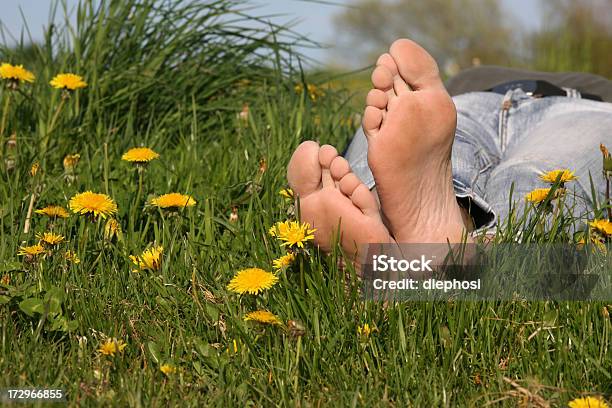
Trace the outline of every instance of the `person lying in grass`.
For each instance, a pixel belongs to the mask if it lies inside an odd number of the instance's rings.
[[[584,99],[576,89],[565,89],[562,95],[543,95],[529,92],[515,83],[504,92],[468,92],[452,98],[442,82],[437,65],[429,53],[410,39],[399,39],[391,45],[389,52],[381,55],[372,74],[373,87],[368,94],[360,128],[343,158],[331,145],[320,146],[314,141],[303,142],[294,152],[287,169],[288,183],[299,198],[301,219],[316,228],[315,243],[324,251],[330,251],[335,228],[341,224],[340,243],[346,256],[355,260],[360,245],[371,243],[455,243],[472,240],[475,232],[486,231],[507,218],[512,191],[520,206],[546,198],[535,189],[544,182],[573,181],[577,196],[584,199],[572,207],[579,212],[591,206],[590,178],[601,195],[605,185],[601,168],[600,144],[612,140],[612,103]],[[611,82],[597,78],[603,93],[610,97]],[[541,178],[547,171],[568,168],[576,170],[553,172]],[[525,81],[542,73],[526,73]],[[588,76],[583,82],[593,82]]]

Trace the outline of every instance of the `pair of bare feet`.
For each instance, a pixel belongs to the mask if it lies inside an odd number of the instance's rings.
[[[334,147],[327,145],[321,146],[311,141],[302,143],[295,151],[288,166],[287,175],[290,186],[299,197],[301,219],[316,228],[315,242],[324,252],[331,249],[333,236],[339,232],[340,243],[346,256],[355,261],[361,245],[375,243],[429,243],[462,242],[468,227],[466,215],[457,203],[452,183],[451,154],[456,124],[456,110],[451,98],[444,87],[435,61],[421,46],[409,40],[401,39],[392,44],[388,53],[381,55],[372,74],[373,89],[368,93],[362,125],[368,142],[368,163],[375,179],[380,206],[375,196],[350,169],[348,162],[340,156]]]

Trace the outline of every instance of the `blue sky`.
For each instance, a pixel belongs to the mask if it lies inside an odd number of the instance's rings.
[[[302,0],[249,0],[251,4],[258,6],[256,13],[260,15],[267,15],[278,14],[277,21],[282,23],[299,19],[298,23],[294,26],[294,30],[318,42],[332,44],[334,29],[332,22],[333,15],[339,13],[344,5],[350,5],[354,0],[326,0],[327,3],[334,3],[338,5],[317,4],[309,3]],[[47,24],[51,0],[3,0],[1,19],[4,28],[18,38],[24,27],[20,9],[24,16],[35,40],[41,38],[43,30],[42,26]],[[540,13],[537,0],[502,0],[507,9],[512,11],[527,28],[536,27],[540,22]],[[310,50],[303,50],[308,56],[323,62],[328,59],[329,53],[325,50]],[[70,7],[74,7],[79,0],[65,0]]]

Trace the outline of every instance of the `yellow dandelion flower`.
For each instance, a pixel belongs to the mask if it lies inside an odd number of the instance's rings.
[[[283,256],[282,256],[277,259],[273,260],[273,265],[274,269],[281,269],[285,267],[287,267],[295,260],[295,256],[293,253],[289,253]]]
[[[227,289],[240,294],[248,293],[257,295],[258,293],[270,288],[279,281],[278,277],[271,273],[258,268],[247,268],[249,269],[240,270],[228,284]]]
[[[159,154],[147,147],[139,147],[130,149],[122,155],[122,160],[130,162],[137,164],[143,164],[155,159],[159,157]]]
[[[112,240],[116,236],[120,241],[122,238],[122,230],[121,226],[118,221],[114,218],[109,218],[104,227],[104,237],[108,240]]]
[[[368,323],[366,323],[362,326],[358,326],[357,328],[357,332],[358,336],[364,338],[368,338],[374,330],[372,329]]]
[[[290,227],[290,223],[289,221],[285,221],[283,222],[278,222],[269,229],[268,232],[270,236],[275,237],[281,236],[286,234]]]
[[[99,353],[104,355],[115,356],[116,353],[122,353],[127,346],[127,345],[123,340],[114,338],[108,338],[101,346],[98,350]]]
[[[176,367],[172,366],[174,365],[166,364],[164,364],[160,366],[160,371],[167,376],[170,376],[176,372]]]
[[[75,252],[69,250],[64,253],[64,259],[74,264],[78,264],[80,263],[80,259]]]
[[[34,162],[31,167],[30,172],[30,174],[33,178],[37,174],[40,167],[40,166],[39,162]]]
[[[94,193],[91,191],[85,191],[87,192],[80,193],[71,198],[69,204],[70,209],[75,213],[83,215],[101,216],[103,218],[117,213],[117,205],[108,195],[99,193]]]
[[[612,236],[612,222],[609,221],[604,219],[599,219],[593,221],[589,223],[590,226],[598,232],[604,235],[605,236]]]
[[[69,214],[67,210],[64,208],[60,206],[48,206],[41,209],[36,210],[35,213],[48,216],[48,217],[53,218],[68,218]]]
[[[57,89],[61,89],[73,91],[82,88],[86,88],[87,84],[81,76],[71,73],[63,73],[55,76],[50,82],[51,86]]]
[[[254,321],[259,323],[277,325],[281,325],[282,322],[277,316],[270,312],[265,310],[260,310],[248,313],[244,318],[245,321]]]
[[[130,258],[135,265],[141,270],[151,270],[156,271],[161,269],[163,248],[162,246],[157,246],[148,249],[143,252],[140,256],[135,256],[131,255]]]
[[[314,233],[317,229],[310,229],[310,224],[306,223],[300,223],[296,221],[291,221],[288,225],[286,229],[282,231],[278,228],[276,237],[281,241],[285,241],[280,246],[286,246],[291,247],[296,246],[304,249],[304,243],[309,240],[314,239]]]
[[[539,176],[541,180],[551,184],[555,184],[558,180],[561,184],[571,181],[578,179],[574,174],[574,172],[568,169],[557,169],[544,173]]]
[[[45,251],[44,247],[40,244],[34,244],[36,245],[28,246],[22,246],[19,248],[18,255],[21,256],[36,256],[45,253]]]
[[[59,244],[64,241],[64,237],[61,235],[50,232],[45,232],[42,234],[38,234],[36,235],[42,244],[45,244],[50,246],[54,246]]]
[[[8,63],[4,63],[0,65],[0,78],[7,80],[11,80],[18,83],[21,82],[33,82],[35,78],[34,74],[26,69],[21,65],[12,65]]]
[[[551,189],[549,188],[537,188],[539,189],[535,189],[528,193],[525,197],[526,200],[533,203],[539,203],[545,200],[547,197]]]
[[[307,87],[308,93],[310,98],[313,102],[317,100],[319,98],[324,96],[325,95],[324,91],[315,85],[313,84],[308,84]]]
[[[150,204],[164,209],[173,208],[177,209],[194,206],[196,202],[191,196],[178,193],[168,193],[170,194],[165,194],[150,200]]]
[[[320,97],[324,96],[325,93],[319,88],[316,85],[312,84],[307,84],[306,89],[308,93],[309,98],[314,102]],[[299,83],[294,86],[294,90],[297,95],[302,94],[304,91],[304,87],[302,83]]]
[[[594,247],[596,249],[602,253],[605,254],[607,253],[607,249],[605,243],[601,240],[597,238],[593,237],[592,236],[589,240],[589,241]],[[582,237],[577,243],[577,249],[582,250],[586,244],[586,240]]]
[[[71,155],[66,155],[63,160],[63,165],[64,169],[68,171],[74,169],[77,165],[80,159],[80,154],[69,154]]]
[[[568,404],[569,408],[608,408],[608,405],[601,399],[593,397],[587,397],[585,398],[578,398],[573,400]]]
[[[290,188],[284,188],[286,189],[281,189],[278,194],[288,199],[292,199],[294,198],[294,194],[292,189]]]

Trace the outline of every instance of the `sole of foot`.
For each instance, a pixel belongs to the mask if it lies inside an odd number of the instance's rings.
[[[374,195],[350,169],[348,162],[340,156],[335,148],[329,145],[319,146],[316,142],[309,141],[301,144],[294,153],[288,166],[287,175],[290,186],[299,200],[301,222],[308,222],[315,230],[315,244],[325,252],[331,251],[335,239],[338,238],[345,256],[357,266],[359,263],[360,249],[362,245],[372,243],[393,243],[394,241],[382,221],[378,204]]]
[[[444,87],[435,61],[422,47],[410,40],[402,39],[394,42],[388,53],[381,55],[372,74],[373,89],[368,93],[362,125],[368,141],[368,162],[374,176],[385,222],[398,243],[422,243],[463,242],[466,231],[466,215],[458,205],[452,184],[451,155],[456,123],[456,112],[454,103]]]

